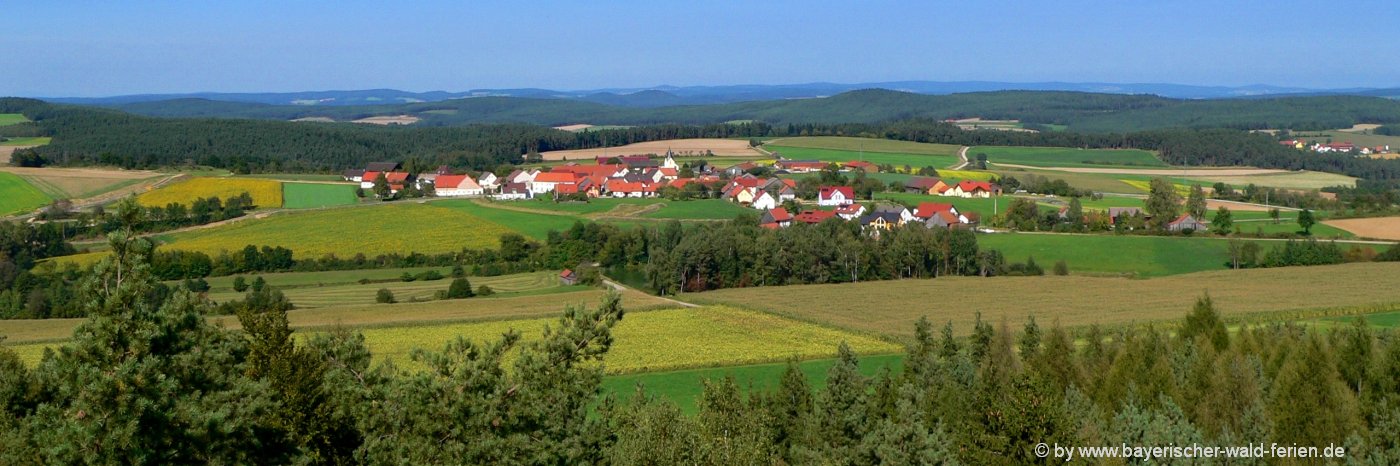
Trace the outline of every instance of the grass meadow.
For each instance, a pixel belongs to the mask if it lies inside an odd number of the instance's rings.
[[[767,141],[768,145],[797,148],[824,149],[850,151],[880,152],[885,153],[948,156],[956,156],[960,146],[956,145],[925,143],[885,139],[831,136],[808,136],[783,138]]]
[[[274,208],[281,207],[283,203],[283,190],[281,182],[270,180],[243,178],[220,178],[196,177],[141,194],[136,198],[137,202],[144,206],[163,207],[170,203],[180,203],[188,206],[197,198],[217,197],[221,199],[237,196],[244,192],[249,192],[258,208]]]
[[[49,203],[52,199],[42,191],[21,177],[10,173],[0,172],[0,215],[6,215],[30,212]]]
[[[353,305],[371,305],[376,303],[376,294],[379,289],[389,289],[400,302],[432,300],[439,291],[446,291],[452,281],[451,276],[437,280],[404,282],[393,277],[384,281],[361,284],[351,283],[283,288],[284,294],[299,308],[312,308]],[[560,284],[557,272],[542,272],[486,277],[467,277],[474,289],[485,284],[503,297],[528,293],[541,294],[548,292],[559,293],[588,290],[588,287],[578,286],[565,287]],[[217,302],[241,299],[245,293],[234,292],[231,288],[210,291],[209,298]]]
[[[24,115],[12,113],[0,113],[0,126],[5,126],[22,123],[29,121]]]
[[[986,154],[989,163],[1011,164],[1041,167],[1084,167],[1129,166],[1137,168],[1168,168],[1166,164],[1155,157],[1151,152],[1133,149],[1086,149],[1034,147],[977,146],[968,150],[968,158],[975,161],[977,154]]]
[[[328,207],[357,204],[359,200],[355,193],[357,186],[349,184],[336,184],[288,182],[282,184],[283,198],[282,207],[291,209]]]
[[[535,210],[536,203],[532,202],[513,203],[503,202],[494,204],[487,202],[479,204],[471,200],[462,199],[432,202],[432,206],[468,215],[499,225],[533,239],[544,241],[549,231],[564,231],[583,218],[567,214],[555,215],[542,214]],[[514,209],[517,204],[525,209]]]
[[[50,143],[52,139],[51,137],[12,137],[5,141],[0,142],[0,146],[32,146],[45,145]]]
[[[915,153],[904,153],[878,152],[867,150],[863,153],[852,150],[825,149],[770,145],[765,145],[765,149],[769,150],[789,159],[802,160],[816,160],[836,163],[861,160],[876,164],[891,164],[897,167],[908,165],[915,169],[927,166],[941,168],[956,164],[960,161],[955,155],[956,149],[952,155],[935,155]]]
[[[1227,317],[1243,317],[1265,313],[1290,320],[1309,314],[1319,318],[1337,309],[1342,315],[1397,306],[1400,302],[1400,263],[1359,263],[1342,265],[1215,271],[1145,279],[1079,276],[1003,277],[945,277],[921,280],[878,281],[852,284],[803,285],[784,287],[780,294],[769,288],[743,288],[684,294],[682,300],[704,304],[732,305],[773,312],[779,315],[857,331],[910,339],[919,316],[927,316],[938,325],[951,320],[958,335],[969,335],[977,312],[992,323],[1004,318],[1017,325],[1033,314],[1043,326],[1130,325],[1182,318],[1201,295],[1208,293],[1221,313]],[[1308,293],[1297,293],[1301,285],[1307,284]]]
[[[292,250],[297,258],[317,258],[327,254],[350,257],[360,253],[370,256],[392,253],[438,253],[458,251],[464,249],[498,248],[500,236],[513,229],[456,209],[427,204],[395,203],[363,208],[323,210],[274,215],[266,218],[245,220],[212,228],[195,230],[162,236],[168,248],[217,254],[221,251],[235,251],[247,245],[285,247]]]

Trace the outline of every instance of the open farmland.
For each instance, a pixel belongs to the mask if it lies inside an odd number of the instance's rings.
[[[5,172],[0,172],[0,215],[7,215],[30,212],[49,203],[52,199],[42,191],[17,175]]]
[[[105,198],[120,196],[148,189],[148,185],[162,179],[164,175],[151,171],[90,168],[20,167],[0,167],[0,172],[5,172],[21,176],[53,198],[86,199],[101,196]]]
[[[398,203],[364,208],[322,210],[273,215],[266,218],[246,220],[211,228],[184,232],[165,236],[168,248],[217,254],[221,251],[235,251],[247,245],[281,246],[292,250],[297,258],[317,258],[327,254],[349,257],[362,253],[370,257],[381,254],[436,253],[459,251],[463,248],[497,248],[501,234],[513,231],[509,228],[458,210],[431,205]]]
[[[937,168],[943,168],[959,163],[959,159],[954,155],[935,155],[911,153],[898,153],[846,150],[825,149],[764,145],[766,149],[779,155],[784,158],[798,160],[814,160],[837,163],[852,161],[863,161],[879,165],[890,164],[900,169],[907,165],[914,169],[929,166]]]
[[[240,178],[222,178],[196,177],[141,194],[137,198],[137,202],[144,206],[162,207],[171,203],[177,203],[189,205],[196,199],[214,197],[224,199],[237,196],[244,192],[250,193],[257,208],[281,208],[283,201],[282,183],[271,180]]]
[[[1249,184],[1267,187],[1310,190],[1333,186],[1355,186],[1357,178],[1331,173],[1306,171],[1246,176],[1200,176],[1194,178],[1207,185],[1217,182],[1224,182],[1237,188],[1241,188]]]
[[[22,123],[29,121],[23,114],[9,113],[0,113],[0,126],[5,126]]]
[[[644,155],[651,154],[662,156],[669,150],[677,156],[690,156],[712,154],[718,156],[729,156],[760,157],[766,155],[751,148],[747,140],[733,139],[719,139],[681,139],[645,142],[607,148],[554,151],[541,153],[545,160],[587,160],[601,156]]]
[[[643,218],[668,219],[721,220],[732,219],[745,214],[758,215],[759,211],[722,199],[698,199],[700,200],[676,201],[666,201],[660,209],[642,214]]]
[[[411,115],[399,115],[395,116],[377,116],[369,117],[353,120],[353,123],[381,125],[410,125],[418,122],[421,118]]]
[[[359,200],[356,196],[355,192],[358,187],[352,184],[301,183],[295,182],[282,183],[283,197],[282,207],[292,209],[326,207],[357,204]]]
[[[838,344],[844,341],[860,354],[897,353],[904,347],[879,339],[761,313],[724,306],[702,308],[671,309],[628,314],[613,331],[614,345],[606,358],[606,371],[611,374],[782,361],[789,358],[805,359],[834,356]],[[414,348],[439,351],[449,342],[460,336],[478,342],[499,339],[500,335],[512,329],[520,331],[526,340],[537,339],[544,326],[558,323],[556,318],[411,327],[370,328],[363,331],[367,345],[375,357],[405,363]]]
[[[956,156],[960,146],[955,145],[924,143],[897,140],[851,137],[823,136],[813,137],[791,137],[775,139],[765,143],[765,147],[770,146],[779,146],[793,148],[827,149],[834,150],[876,152],[886,153],[949,156]]]
[[[1122,235],[1088,235],[1014,233],[981,235],[977,238],[980,248],[1000,250],[1008,261],[1021,262],[1032,256],[1047,271],[1055,261],[1065,260],[1072,274],[1130,275],[1152,277],[1224,269],[1228,255],[1228,240],[1216,238],[1205,238]],[[1263,241],[1260,246],[1265,251],[1284,243],[1279,241]],[[1342,243],[1343,250],[1351,246]]]
[[[1038,167],[1092,167],[1113,166],[1156,167],[1167,168],[1166,164],[1155,157],[1151,152],[1133,149],[1085,149],[1038,147],[977,146],[968,150],[968,158],[975,162],[978,154],[986,154],[989,164],[1008,165],[1020,165]]]
[[[1032,314],[1045,326],[1057,322],[1062,326],[1113,325],[1180,319],[1203,293],[1209,293],[1218,309],[1227,317],[1269,312],[1284,320],[1312,313],[1353,313],[1400,305],[1400,297],[1393,290],[1400,289],[1400,263],[1359,263],[1343,265],[1205,272],[1140,280],[1104,277],[1053,276],[1031,277],[943,277],[927,280],[878,281],[853,284],[806,285],[784,287],[780,293],[772,288],[731,289],[681,295],[681,299],[699,303],[744,306],[787,316],[867,332],[910,338],[917,318],[927,315],[935,324],[951,320],[958,335],[970,334],[976,311],[992,322],[1006,318],[1017,324]],[[1297,293],[1300,283],[1308,283],[1308,293]]]
[[[1400,240],[1400,217],[1381,217],[1377,218],[1365,218],[1330,220],[1324,221],[1322,225],[1314,225],[1314,231],[1319,226],[1325,225],[1348,231],[1360,237],[1390,240]]]
[[[564,213],[550,215],[532,207],[536,206],[537,202],[522,202],[518,203],[460,199],[433,202],[433,206],[467,214],[504,227],[530,238],[542,241],[546,239],[549,231],[564,231],[583,218]]]

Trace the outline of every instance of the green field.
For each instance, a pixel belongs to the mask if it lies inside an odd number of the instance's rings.
[[[797,148],[824,149],[851,151],[880,152],[886,153],[949,156],[956,156],[960,146],[955,145],[924,143],[885,139],[830,136],[813,136],[811,137],[795,137],[781,138],[765,142],[770,145]]]
[[[549,199],[543,198],[527,201],[502,202],[494,205],[502,207],[530,209],[581,216],[593,214],[603,214],[615,210],[625,210],[631,208],[627,207],[619,209],[619,206],[643,206],[661,203],[664,199],[654,198],[608,198],[592,198],[587,202],[555,202]]]
[[[7,215],[30,212],[49,203],[52,199],[43,192],[19,176],[5,172],[0,172],[0,215]]]
[[[345,183],[342,175],[326,174],[300,173],[272,173],[268,174],[257,174],[237,175],[234,177],[246,178],[269,179],[283,181],[306,181],[329,182],[338,182]]]
[[[771,390],[776,387],[787,367],[786,363],[763,364],[631,374],[605,376],[602,386],[603,393],[615,395],[622,401],[633,397],[639,384],[648,396],[655,396],[672,401],[687,415],[695,415],[697,402],[703,391],[703,381],[716,381],[726,377],[732,377],[740,388],[746,390]],[[859,357],[859,367],[862,374],[872,376],[887,368],[897,373],[902,369],[903,353]],[[829,369],[835,364],[835,359],[816,359],[797,362],[798,367],[812,386],[821,387],[826,383]]]
[[[393,203],[364,208],[309,211],[274,215],[267,218],[245,220],[217,227],[162,236],[169,248],[217,254],[221,251],[236,251],[247,245],[281,246],[291,249],[297,258],[317,258],[327,254],[349,257],[362,253],[369,257],[391,253],[438,253],[459,251],[463,248],[498,248],[500,235],[514,231],[509,227],[454,209],[431,204]]]
[[[1310,190],[1333,186],[1347,186],[1354,187],[1357,179],[1349,176],[1331,173],[1306,171],[1275,174],[1243,176],[1212,176],[1190,177],[1188,181],[1200,183],[1207,187],[1216,182],[1223,182],[1231,185],[1238,190],[1249,184],[1267,187]]]
[[[352,205],[360,202],[355,193],[358,187],[351,184],[333,184],[288,182],[282,184],[283,194],[283,207],[292,209],[325,207],[347,205]]]
[[[975,161],[977,154],[986,154],[990,163],[1010,164],[1043,167],[1085,167],[1130,166],[1140,168],[1164,168],[1168,165],[1157,159],[1151,152],[1133,149],[1097,149],[1091,150],[1067,148],[1031,147],[976,146],[967,151],[969,159]]]
[[[912,209],[922,202],[951,203],[961,212],[976,212],[986,218],[994,214],[998,210],[1005,210],[1014,198],[1009,196],[1002,196],[994,198],[966,198],[950,197],[913,193],[890,193],[875,193],[876,200],[888,200],[906,204]],[[1047,211],[1050,207],[1044,207]]]
[[[1385,312],[1365,315],[1365,319],[1368,325],[1372,327],[1387,328],[1400,328],[1400,311],[1394,312]],[[1338,316],[1318,319],[1318,321],[1325,322],[1329,325],[1334,326],[1350,325],[1355,321],[1356,317],[1352,316]]]
[[[478,204],[470,200],[456,199],[433,202],[433,206],[467,214],[508,228],[528,237],[538,240],[545,240],[549,231],[564,231],[583,218],[570,215],[548,215],[527,211],[536,206],[534,202],[524,202],[518,203],[502,202],[498,204],[486,203]],[[524,210],[510,210],[517,205],[527,208]]]
[[[775,152],[788,159],[801,160],[817,160],[825,162],[844,162],[861,160],[876,164],[890,164],[899,169],[906,165],[914,169],[929,166],[937,168],[943,168],[958,163],[959,159],[954,155],[938,155],[866,151],[862,153],[854,150],[843,150],[764,145],[765,149]]]
[[[0,113],[0,126],[4,126],[22,123],[29,121],[24,115],[20,114],[4,113]]]
[[[1072,235],[1012,233],[978,235],[979,247],[1000,250],[1008,261],[1022,262],[1032,255],[1042,267],[1048,269],[1055,261],[1065,260],[1073,273],[1107,274],[1129,274],[1145,277],[1224,269],[1227,258],[1228,241],[1215,239],[1124,235]],[[1264,244],[1266,250],[1273,245]]]
[[[53,138],[49,137],[15,137],[13,138],[9,138],[5,141],[0,141],[0,146],[33,146],[49,144]]]
[[[718,199],[703,199],[701,200],[677,201],[666,201],[665,206],[657,211],[645,213],[641,217],[660,219],[698,219],[727,220],[746,214],[758,215],[758,211],[726,200]]]

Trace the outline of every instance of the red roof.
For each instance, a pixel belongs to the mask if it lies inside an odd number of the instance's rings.
[[[914,215],[919,218],[927,219],[939,212],[947,212],[951,214],[955,207],[950,203],[921,202],[914,212]]]
[[[607,190],[611,192],[631,193],[634,192],[655,192],[657,189],[657,185],[651,185],[638,182],[628,182],[618,179],[608,180],[607,186]]]
[[[981,190],[990,192],[992,189],[990,183],[981,181],[973,181],[965,180],[958,183],[958,185],[963,192],[972,192],[976,190]]]
[[[769,210],[769,215],[773,218],[775,222],[782,222],[791,221],[793,216],[782,207],[778,207],[773,209]]]
[[[798,222],[809,223],[813,224],[820,223],[825,220],[836,216],[836,211],[823,211],[819,210],[813,211],[808,210],[800,213],[793,219]]]
[[[555,190],[557,193],[564,194],[574,194],[579,192],[579,185],[575,183],[561,183],[556,185]]]
[[[435,188],[440,189],[456,189],[467,177],[467,175],[439,175],[434,181]]]
[[[865,208],[859,204],[852,204],[845,206],[840,206],[834,211],[839,214],[853,215],[858,213]]]
[[[674,168],[663,168],[665,167],[659,169],[663,176],[673,177],[678,176],[678,170]]]
[[[379,177],[380,172],[370,171],[365,171],[362,176],[362,180],[369,181],[374,181]]]
[[[786,168],[797,168],[820,169],[827,167],[829,163],[817,161],[781,161],[782,166]]]
[[[844,164],[845,167],[855,168],[859,168],[868,171],[872,171],[871,169],[877,168],[877,165],[869,162],[861,161],[849,161]]]
[[[732,182],[737,185],[748,188],[756,187],[762,184],[762,180],[755,177],[738,177],[732,180]]]
[[[555,172],[563,172],[574,173],[583,176],[600,176],[609,177],[621,170],[621,165],[613,164],[602,164],[598,165],[580,165],[556,166],[550,171]]]
[[[571,172],[547,172],[536,175],[533,181],[539,183],[572,183],[576,181],[576,175]]]
[[[845,199],[852,200],[855,198],[853,188],[848,186],[825,186],[820,188],[819,199],[828,199],[833,197],[834,193],[842,193]]]
[[[573,271],[569,269],[564,269],[560,274],[561,279],[562,278],[568,278],[574,275]]]
[[[386,174],[386,178],[390,183],[403,182],[407,180],[410,174],[406,172],[390,172]]]
[[[950,224],[954,224],[961,223],[958,217],[949,211],[940,211],[936,214],[943,219],[945,223]]]
[[[669,185],[678,188],[684,188],[688,184],[697,181],[693,178],[680,178],[670,182]]]

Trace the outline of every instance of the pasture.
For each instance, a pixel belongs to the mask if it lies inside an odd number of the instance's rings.
[[[0,113],[0,126],[5,126],[27,122],[29,121],[23,114],[9,113]]]
[[[50,144],[52,137],[13,137],[6,140],[7,141],[0,142],[0,146],[19,146],[26,147]]]
[[[1087,149],[1035,147],[976,146],[968,150],[968,158],[975,163],[979,154],[987,154],[988,164],[1009,164],[1039,167],[1087,167],[1124,166],[1148,168],[1166,168],[1167,164],[1156,158],[1151,152],[1133,149]]]
[[[723,199],[699,199],[684,201],[666,201],[660,209],[642,214],[642,218],[665,219],[712,220],[729,220],[745,214],[758,216],[761,212]]]
[[[1074,235],[1027,233],[978,235],[979,248],[1000,250],[1009,262],[1024,262],[1029,257],[1034,257],[1038,264],[1048,271],[1055,261],[1065,260],[1073,274],[1128,275],[1151,277],[1223,269],[1227,260],[1228,242],[1222,239],[1101,234],[1091,235]],[[1264,243],[1264,250],[1271,248],[1273,243]]]
[[[371,257],[381,254],[418,252],[427,254],[459,251],[463,248],[498,248],[501,234],[513,231],[509,228],[459,210],[427,204],[395,203],[363,208],[308,211],[272,215],[265,218],[244,220],[214,227],[177,233],[160,237],[168,244],[167,248],[217,254],[222,251],[236,251],[247,245],[285,247],[292,250],[298,259],[316,258],[329,254],[346,257],[362,254]]]
[[[861,160],[878,165],[883,164],[890,164],[900,169],[907,165],[912,169],[916,169],[928,166],[942,168],[959,163],[959,159],[954,155],[935,155],[915,153],[900,153],[845,150],[810,148],[768,145],[764,145],[766,149],[787,159],[802,160],[814,160],[838,163]]]
[[[171,203],[179,203],[189,206],[195,199],[214,197],[224,199],[237,196],[244,192],[250,193],[257,208],[277,208],[283,205],[283,191],[281,182],[270,180],[243,178],[222,178],[197,177],[171,184],[139,195],[136,200],[141,205],[151,207],[162,207]]]
[[[287,298],[297,307],[306,309],[337,306],[372,305],[376,303],[376,294],[379,289],[388,289],[394,294],[397,301],[402,302],[433,300],[438,292],[446,292],[453,279],[448,276],[440,280],[406,282],[392,278],[388,281],[374,281],[363,284],[356,283],[319,286],[307,286],[281,289]],[[583,286],[561,287],[557,272],[535,272],[531,273],[486,277],[467,277],[474,289],[484,285],[489,286],[501,297],[524,294],[558,293],[588,290]],[[212,292],[207,296],[212,300],[218,302],[242,299],[245,294],[232,291],[230,287],[227,292]]]
[[[546,239],[549,231],[565,231],[583,218],[563,213],[549,215],[547,211],[536,210],[539,204],[529,201],[516,203],[506,202],[477,201],[461,199],[432,202],[432,206],[463,213],[499,225],[533,239],[542,241]]]
[[[282,207],[291,209],[327,207],[358,204],[359,200],[355,193],[358,187],[352,184],[336,184],[287,182],[282,184],[283,196]]]
[[[1219,311],[1228,318],[1257,316],[1285,320],[1383,310],[1400,304],[1400,296],[1392,291],[1400,288],[1400,263],[1358,263],[1341,265],[1212,271],[1141,280],[1112,277],[1061,276],[984,278],[951,276],[924,280],[877,281],[852,284],[803,285],[782,288],[781,294],[764,287],[721,290],[681,295],[682,300],[698,303],[742,306],[837,327],[910,339],[919,316],[926,316],[937,325],[952,320],[956,334],[969,335],[977,312],[993,323],[1005,318],[1017,325],[1033,314],[1043,326],[1125,325],[1180,320],[1203,293],[1209,293]],[[1298,287],[1306,282],[1309,292],[1299,294]]]
[[[53,199],[36,187],[21,177],[7,172],[0,172],[0,216],[32,212],[36,209],[49,203]]]
[[[902,346],[875,338],[766,314],[723,306],[702,307],[629,313],[613,331],[615,343],[605,359],[605,372],[616,374],[783,361],[790,358],[807,359],[835,356],[837,344],[843,341],[861,354],[885,354],[903,351]],[[459,336],[479,343],[498,339],[500,335],[513,329],[521,332],[525,340],[539,339],[542,328],[558,323],[556,318],[423,326],[371,328],[363,330],[367,346],[378,360],[392,360],[399,364],[408,363],[410,352],[416,348],[437,351]]]
[[[778,146],[794,148],[824,149],[846,151],[858,151],[903,154],[935,155],[942,156],[956,156],[960,146],[955,145],[924,143],[884,139],[852,137],[824,136],[815,136],[811,137],[791,137],[775,139],[765,142],[765,146]]]

